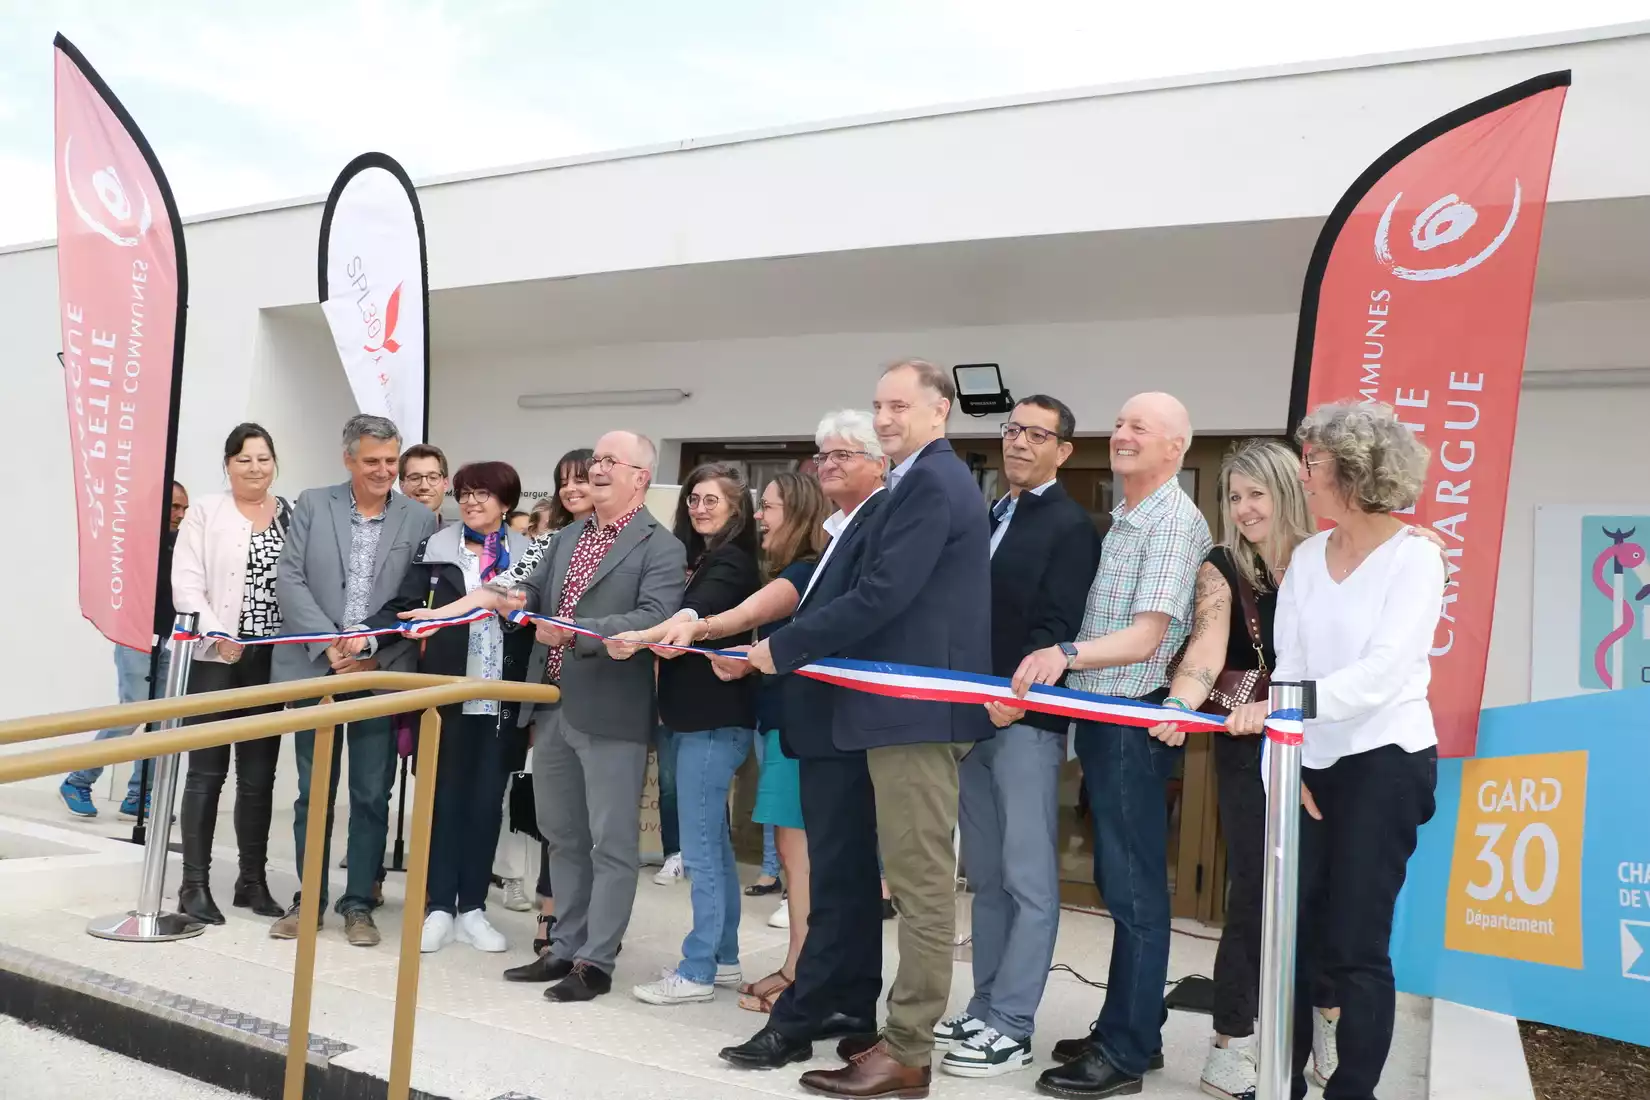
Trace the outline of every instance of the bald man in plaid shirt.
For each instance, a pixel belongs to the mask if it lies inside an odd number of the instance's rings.
[[[1015,689],[1022,694],[1034,684],[1056,683],[1070,669],[1067,686],[1087,692],[1165,702],[1168,665],[1191,631],[1196,573],[1211,548],[1210,528],[1177,479],[1192,433],[1189,416],[1182,403],[1166,393],[1146,393],[1125,403],[1110,440],[1111,468],[1122,480],[1124,499],[1114,510],[1078,638],[1028,655],[1015,675]],[[1170,932],[1170,899],[1167,880],[1166,783],[1175,772],[1183,749],[1152,738],[1143,728],[1079,720],[1075,738],[1094,821],[1096,882],[1115,923],[1107,997],[1088,1038],[1058,1044],[1055,1057],[1070,1059],[1041,1075],[1038,1090],[1061,1097],[1106,1097],[1140,1092],[1143,1074],[1162,1065],[1161,1032]]]

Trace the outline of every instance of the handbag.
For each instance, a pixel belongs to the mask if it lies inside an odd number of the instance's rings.
[[[540,834],[537,821],[536,804],[531,773],[518,772],[513,774],[510,781],[508,820],[511,832],[523,834],[532,839],[541,841],[545,838]]]
[[[1238,603],[1256,659],[1256,668],[1244,670],[1227,668],[1219,674],[1204,703],[1198,708],[1199,712],[1221,717],[1227,716],[1235,708],[1255,701],[1269,692],[1270,674],[1264,655],[1260,619],[1256,592],[1239,571],[1237,587]],[[1166,671],[1171,685],[1186,651],[1184,644]]]

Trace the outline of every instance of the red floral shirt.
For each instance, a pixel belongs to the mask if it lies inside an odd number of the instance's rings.
[[[598,526],[594,514],[587,518],[572,552],[556,612],[557,618],[570,619],[602,562],[615,543],[620,532],[642,509],[638,506],[608,525]],[[547,664],[547,682],[559,683],[563,658],[563,645],[550,649]]]

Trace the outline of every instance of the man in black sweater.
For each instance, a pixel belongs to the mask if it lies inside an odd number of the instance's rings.
[[[974,994],[964,1013],[943,1020],[935,1027],[936,1047],[946,1049],[941,1070],[963,1077],[994,1076],[1031,1065],[1031,1033],[1054,950],[1060,912],[1057,849],[1058,773],[1065,756],[1068,719],[995,704],[986,705],[998,736],[977,746],[961,763],[959,821],[964,872],[974,893],[972,924]],[[991,607],[993,672],[1011,677],[1027,653],[1074,638],[1100,557],[1100,537],[1085,512],[1059,485],[1056,472],[1072,453],[1075,422],[1071,409],[1055,398],[1037,394],[1020,401],[1003,427],[1003,469],[1010,490],[991,507]]]

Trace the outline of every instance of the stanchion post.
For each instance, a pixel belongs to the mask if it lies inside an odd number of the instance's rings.
[[[386,1095],[388,1100],[408,1100],[421,959],[420,924],[425,904],[439,748],[442,732],[439,712],[433,708],[422,712],[418,737],[416,775],[421,785],[414,800],[411,842],[411,860],[407,868],[403,928],[398,965],[391,1056]]]
[[[316,943],[328,869],[324,866],[328,830],[332,813],[331,791],[336,726],[317,727],[314,736],[303,864],[300,870],[300,913],[294,965],[294,981],[288,1028],[288,1045],[283,1100],[303,1100],[308,1048]],[[321,699],[322,706],[334,701],[330,696]]]
[[[1301,736],[1268,729],[1266,836],[1260,998],[1257,1100],[1290,1100],[1294,1025],[1301,788]],[[1313,683],[1271,683],[1268,713],[1295,722],[1315,715]]]
[[[86,928],[93,937],[131,942],[162,942],[192,937],[203,933],[205,925],[184,915],[165,911],[162,906],[180,756],[172,753],[154,760],[153,813],[145,841],[138,904],[134,910],[93,919]],[[165,697],[176,698],[187,693],[193,642],[179,639],[195,635],[199,617],[194,613],[180,613],[175,616]],[[162,721],[157,728],[163,730],[176,728],[181,720],[174,718]]]

